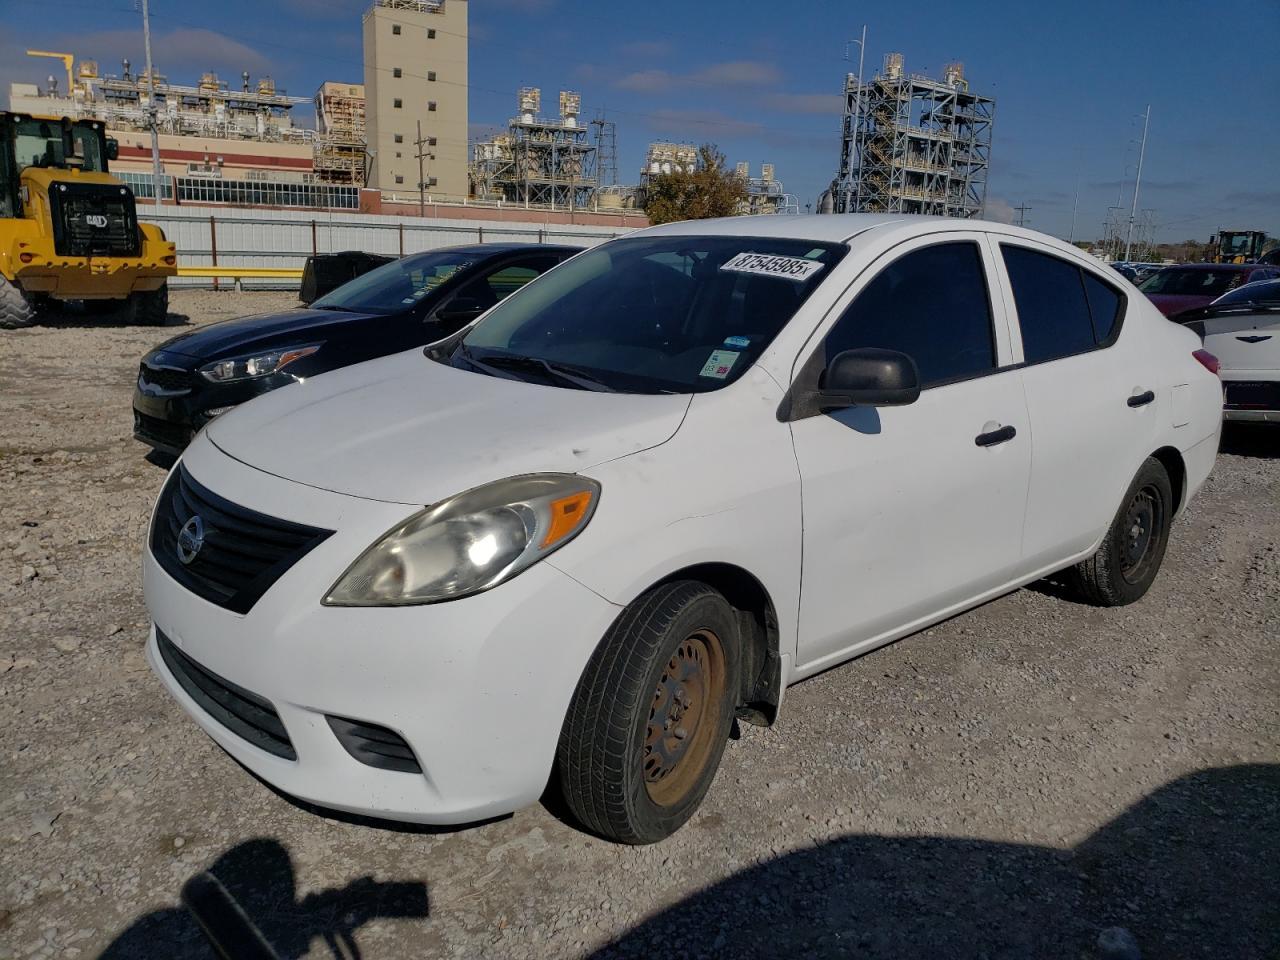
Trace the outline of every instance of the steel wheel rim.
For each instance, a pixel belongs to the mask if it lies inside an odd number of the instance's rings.
[[[699,779],[714,748],[719,726],[719,709],[725,694],[725,658],[720,638],[712,631],[703,627],[682,640],[663,669],[656,686],[644,732],[644,742],[641,762],[646,792],[655,804],[668,807],[682,799]]]
[[[1163,529],[1164,505],[1158,489],[1152,485],[1146,485],[1138,490],[1126,508],[1122,528],[1120,573],[1128,583],[1139,583],[1148,572]]]

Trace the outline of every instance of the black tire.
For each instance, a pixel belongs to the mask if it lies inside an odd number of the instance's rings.
[[[1138,600],[1146,593],[1157,575],[1167,547],[1172,517],[1175,507],[1170,479],[1164,466],[1155,458],[1148,458],[1135,476],[1109,529],[1096,553],[1074,567],[1075,580],[1079,591],[1086,601],[1104,607],[1121,606]]]
[[[141,291],[130,295],[130,304],[133,314],[133,321],[139,325],[160,326],[168,326],[168,292],[167,285],[162,285],[159,289],[152,291]]]
[[[33,325],[38,319],[37,305],[33,297],[26,293],[15,284],[0,275],[0,329],[18,329]]]
[[[557,757],[561,794],[569,809],[585,828],[605,838],[629,844],[649,844],[670,836],[693,815],[712,783],[730,732],[740,687],[740,663],[737,622],[732,606],[714,589],[697,581],[680,581],[659,586],[637,599],[618,617],[594,653],[579,682],[561,734]]]

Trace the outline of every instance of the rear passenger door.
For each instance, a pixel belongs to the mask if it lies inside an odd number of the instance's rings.
[[[890,639],[1011,580],[1017,571],[1031,452],[1020,372],[1004,368],[1011,362],[1007,327],[1001,303],[991,299],[987,276],[994,270],[982,233],[957,232],[910,241],[883,255],[837,303],[794,378],[797,391],[819,383],[822,369],[841,351],[862,347],[893,349],[914,358],[923,385],[918,401],[902,407],[859,407],[795,417],[790,426],[802,483],[803,555],[798,655],[801,668],[809,673]]]
[[[1151,358],[1134,330],[1127,337],[1124,324],[1126,297],[1101,269],[1095,270],[1046,246],[992,235],[991,240],[1002,268],[1003,295],[1013,317],[1014,347],[1020,358],[1030,420],[1032,464],[1022,547],[1028,574],[1090,550],[1109,525],[1131,480],[1150,450],[1162,404]]]

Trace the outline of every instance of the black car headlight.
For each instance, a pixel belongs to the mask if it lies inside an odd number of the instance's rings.
[[[321,344],[308,344],[279,348],[275,350],[215,361],[201,367],[199,373],[208,380],[215,383],[223,383],[260,377],[280,372],[299,359],[312,355],[320,349]]]

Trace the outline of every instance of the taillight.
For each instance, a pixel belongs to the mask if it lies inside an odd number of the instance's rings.
[[[23,252],[19,254],[20,261],[24,264],[30,264],[35,258],[35,254],[28,252]]]
[[[1204,349],[1196,349],[1192,354],[1208,371],[1217,376],[1220,370],[1220,361],[1215,355]]]

